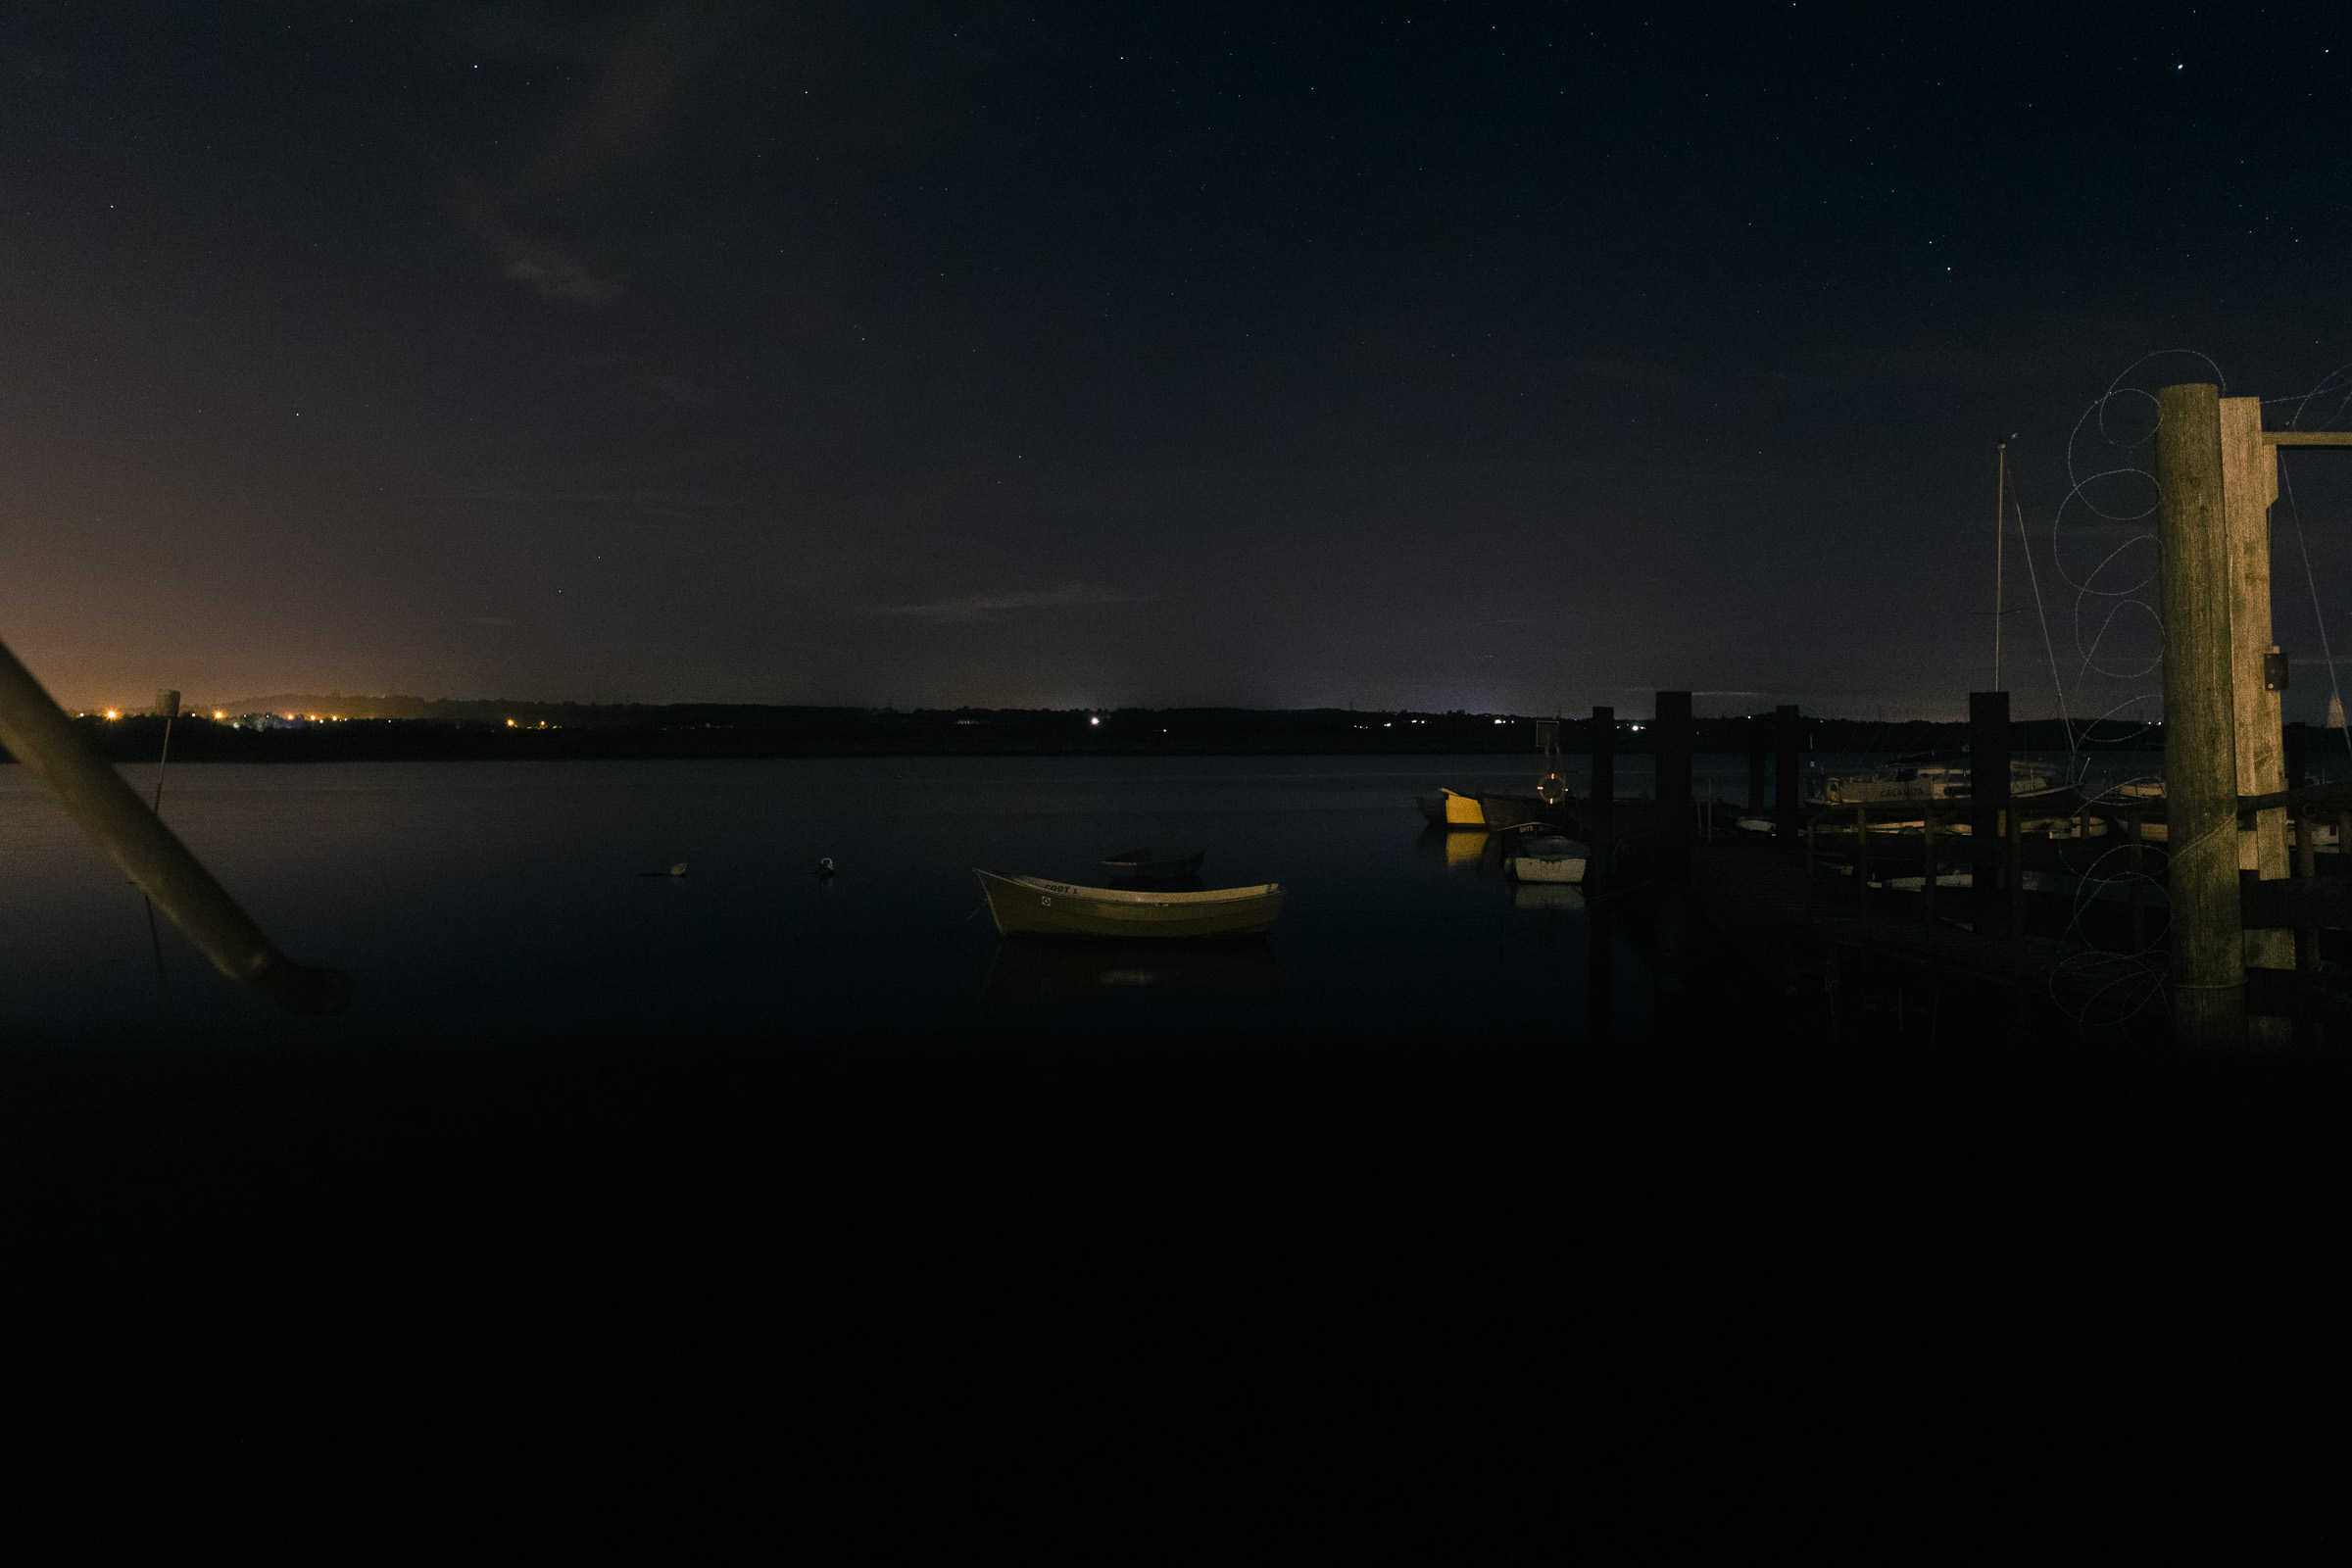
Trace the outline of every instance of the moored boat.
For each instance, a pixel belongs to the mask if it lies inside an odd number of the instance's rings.
[[[1570,825],[1569,806],[1566,802],[1551,803],[1535,796],[1526,796],[1503,792],[1481,792],[1477,801],[1489,828],[1497,830],[1539,824],[1562,827]]]
[[[1029,876],[976,869],[991,913],[1000,934],[1114,939],[1125,941],[1190,941],[1259,934],[1270,930],[1280,912],[1284,890],[1277,884],[1200,891],[1131,890],[1081,887]]]
[[[1478,799],[1443,787],[1437,794],[1416,797],[1416,805],[1431,826],[1451,829],[1472,829],[1485,827],[1487,823]]]
[[[1824,777],[1822,793],[1814,805],[1871,805],[1966,800],[1973,798],[1973,768],[1968,764],[1896,763],[1883,767]],[[2041,764],[2014,760],[2011,765],[2011,798],[2021,802],[2036,802],[2067,793],[2069,787],[2058,769]]]
[[[1559,834],[1534,834],[1518,847],[1507,862],[1512,876],[1522,883],[1581,883],[1585,880],[1590,855],[1589,846]]]

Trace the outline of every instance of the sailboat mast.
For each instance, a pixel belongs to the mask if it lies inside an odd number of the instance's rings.
[[[2003,595],[2006,500],[2005,495],[2005,443],[2001,443],[1997,455],[1996,505],[1996,586],[1993,624],[1993,652],[1991,691],[2001,691],[2001,635],[2003,615]]]

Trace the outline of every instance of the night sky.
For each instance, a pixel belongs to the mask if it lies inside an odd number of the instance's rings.
[[[1995,444],[2013,435],[2034,564],[2072,712],[2110,710],[2157,688],[2146,613],[2072,585],[2123,545],[2094,589],[2128,590],[2152,560],[2118,514],[2145,510],[2127,476],[2069,497],[2069,474],[2131,465],[2144,400],[2109,401],[2111,447],[2076,423],[2110,387],[2225,376],[2230,394],[2298,398],[2352,362],[2345,119],[2352,28],[2326,8],[1385,5],[13,5],[0,15],[1,634],[70,706],[302,691],[557,699],[1076,707],[1191,704],[1646,712],[1654,687],[1694,687],[1702,713],[1793,700],[1820,713],[1954,716],[1990,677]],[[2310,585],[2352,654],[2352,452],[2288,460],[2315,572],[2280,555],[2281,634],[2298,657],[2296,707],[2326,704]],[[2013,541],[2005,678],[2023,714],[2055,712],[2049,658]],[[2272,409],[2273,424],[2352,425],[2327,394]]]

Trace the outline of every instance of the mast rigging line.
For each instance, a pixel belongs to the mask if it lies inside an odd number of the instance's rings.
[[[2289,476],[2288,466],[2281,451],[2277,460],[2280,490],[2288,504],[2290,519],[2294,526],[2300,559],[2305,572],[2324,658],[2327,663],[2331,696],[2330,713],[2342,711],[2339,678],[2326,629],[2326,623],[2309,553],[2307,540]],[[2347,753],[2352,755],[2352,725],[2339,732],[2344,736]]]

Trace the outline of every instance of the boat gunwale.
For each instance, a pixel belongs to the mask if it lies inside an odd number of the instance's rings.
[[[1280,895],[1282,884],[1274,883],[1236,888],[1194,891],[1094,888],[1004,871],[973,868],[985,882],[994,879],[1031,892],[1132,906],[1197,906],[1243,903]]]

